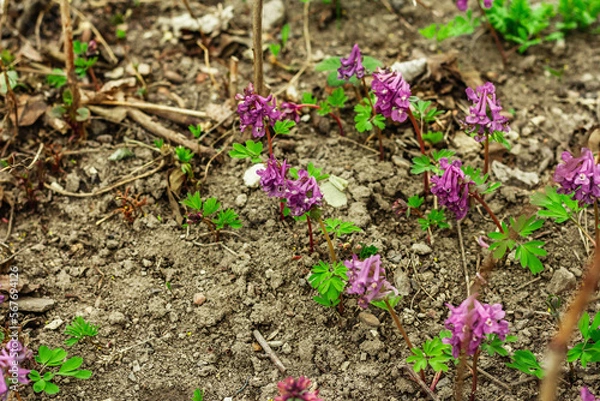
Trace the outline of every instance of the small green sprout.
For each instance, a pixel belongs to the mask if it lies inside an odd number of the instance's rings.
[[[200,137],[202,134],[203,130],[201,125],[199,124],[195,125],[197,126],[191,125],[189,125],[188,128],[189,130],[196,139],[200,138]]]
[[[220,230],[228,226],[233,229],[238,229],[243,226],[236,212],[232,209],[219,210],[222,204],[214,197],[209,198],[204,201],[201,198],[200,193],[197,191],[193,193],[188,193],[186,198],[179,202],[193,211],[187,215],[187,221],[185,225],[196,224],[201,222],[207,225],[214,234],[218,243],[220,235]]]
[[[361,231],[360,227],[356,226],[353,222],[345,222],[339,219],[325,219],[324,221],[326,229],[328,233],[333,233],[337,237],[355,232],[359,232]]]
[[[197,389],[196,389],[193,394],[191,401],[203,401],[204,394],[203,390]]]
[[[413,364],[413,370],[418,373],[426,370],[428,365],[432,368],[434,372],[445,372],[449,370],[448,363],[455,360],[452,355],[452,345],[443,343],[442,339],[451,336],[450,332],[444,329],[439,336],[426,341],[421,348],[416,347],[411,349],[412,355],[407,358],[407,362]]]
[[[591,324],[590,323],[590,317],[588,313],[584,312],[578,323],[578,327],[584,341],[578,343],[572,348],[567,351],[567,360],[571,363],[580,360],[582,367],[586,368],[589,362],[595,363],[600,362],[600,312],[597,312]]]
[[[65,340],[65,344],[70,347],[74,345],[78,342],[85,339],[87,337],[95,337],[98,333],[98,326],[91,324],[86,321],[80,316],[76,316],[71,325],[67,325],[64,333],[71,337]]]
[[[52,74],[47,75],[47,82],[49,85],[54,87],[58,89],[62,87],[67,84],[67,79],[66,75],[62,69],[56,68],[52,70]]]
[[[534,354],[528,350],[517,350],[511,357],[511,362],[506,364],[506,366],[536,377],[539,379],[543,378],[544,374],[544,371],[541,366]]]
[[[232,145],[233,149],[229,152],[229,156],[233,158],[243,159],[250,158],[253,163],[258,163],[262,161],[261,157],[260,157],[263,150],[263,144],[260,142],[256,142],[249,140],[243,145],[239,143],[235,143]]]

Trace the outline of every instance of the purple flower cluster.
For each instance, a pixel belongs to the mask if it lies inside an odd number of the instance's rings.
[[[309,175],[308,171],[304,170],[298,170],[298,180],[287,179],[286,176],[289,166],[285,160],[280,164],[272,155],[265,169],[258,170],[257,173],[260,177],[260,182],[262,189],[266,192],[269,197],[273,197],[285,199],[290,212],[294,216],[300,216],[311,210],[312,208],[321,204],[323,197],[317,182],[315,178]]]
[[[469,133],[475,133],[475,139],[479,142],[485,141],[486,136],[496,131],[509,132],[508,118],[499,113],[503,110],[499,102],[496,98],[495,87],[490,81],[479,87],[474,90],[471,88],[466,88],[467,98],[475,104],[469,108],[469,115],[467,115],[464,122]]]
[[[374,255],[362,261],[354,254],[352,260],[348,260],[344,261],[344,265],[348,268],[348,280],[349,286],[346,290],[347,294],[359,295],[358,305],[363,308],[367,308],[371,301],[384,299],[391,294],[398,295],[398,290],[388,282],[385,277],[385,270],[381,265],[380,255]]]
[[[378,69],[373,75],[372,88],[377,98],[375,106],[376,112],[381,114],[385,117],[401,123],[407,119],[410,105],[409,99],[411,95],[410,85],[403,79],[401,73],[389,70]]]
[[[466,216],[469,206],[469,186],[475,184],[464,173],[461,168],[462,162],[458,160],[449,163],[447,158],[441,158],[439,161],[441,170],[444,170],[442,176],[433,175],[431,178],[431,192],[438,197],[440,204],[455,214],[457,220],[461,220]]]
[[[18,383],[27,384],[29,383],[27,376],[30,371],[19,366],[27,359],[31,359],[33,355],[31,351],[23,346],[19,341],[14,340],[10,340],[0,352],[0,399],[4,400],[7,398],[9,391],[7,384],[7,379],[15,379]],[[17,383],[11,380],[11,382],[16,384]]]
[[[301,105],[291,102],[282,102],[280,108],[281,113],[280,120],[291,120],[297,123],[300,121],[300,115]]]
[[[277,385],[280,396],[275,397],[274,401],[322,401],[322,399],[318,397],[318,390],[313,392],[307,391],[311,383],[309,379],[303,376],[296,379],[289,377],[281,381]]]
[[[449,316],[445,323],[445,327],[452,331],[452,337],[443,339],[444,343],[452,345],[452,353],[455,358],[459,356],[463,343],[467,344],[466,354],[470,356],[474,354],[486,336],[490,334],[495,334],[502,340],[504,340],[509,331],[508,322],[503,319],[505,315],[501,304],[490,305],[481,303],[475,299],[476,293],[463,301],[458,307],[454,307],[450,304],[446,304],[450,310]]]
[[[237,112],[240,118],[240,130],[243,132],[248,126],[252,126],[252,133],[254,137],[263,137],[265,134],[265,123],[272,125],[277,121],[281,119],[281,112],[277,110],[276,104],[276,100],[272,94],[265,98],[259,95],[255,92],[252,83],[249,83],[243,94],[238,94],[234,97],[241,102],[238,105]]]
[[[457,8],[461,11],[465,11],[467,10],[467,6],[468,0],[457,0]],[[492,5],[492,0],[484,0],[483,4],[485,8],[490,8]],[[480,0],[476,0],[478,1]]]
[[[352,76],[356,76],[356,78],[361,79],[365,76],[365,69],[362,63],[362,58],[360,49],[358,45],[359,44],[355,44],[348,58],[341,58],[341,67],[337,69],[338,75],[338,79],[342,80],[349,80]]]
[[[564,163],[559,164],[556,169],[554,176],[554,181],[560,185],[558,192],[564,194],[575,194],[574,198],[581,204],[593,204],[596,199],[600,198],[600,165],[595,163],[594,156],[591,150],[587,148],[582,148],[580,157],[575,157],[568,151],[563,152],[561,157]]]
[[[585,387],[582,387],[580,392],[582,401],[599,401],[599,399],[596,399],[589,389]]]

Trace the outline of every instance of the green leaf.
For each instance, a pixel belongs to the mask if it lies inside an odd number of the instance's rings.
[[[382,67],[383,66],[383,62],[372,57],[368,56],[363,56],[362,59],[362,63],[365,69],[370,72],[374,72],[378,67]]]
[[[261,155],[263,148],[263,144],[260,142],[255,142],[249,139],[244,145],[237,143],[232,144],[233,150],[229,151],[229,156],[233,158],[238,158],[242,159],[247,158],[251,158],[251,162],[257,163],[261,161],[260,155]]]
[[[51,86],[55,87],[56,88],[60,88],[67,84],[67,79],[66,75],[62,69],[56,68],[52,70],[52,73],[47,76],[47,83]]]
[[[31,370],[28,375],[29,379],[35,382],[41,380],[41,378],[40,373],[36,370]]]
[[[50,382],[46,382],[45,389],[44,387],[44,392],[49,395],[53,395],[58,394],[60,390],[58,385],[55,384]]]
[[[223,229],[226,225],[234,229],[238,229],[242,227],[242,224],[237,214],[233,209],[227,209],[219,212],[216,219],[212,220],[215,225],[217,230]]]
[[[304,104],[312,104],[316,105],[318,102],[317,98],[312,95],[312,94],[308,92],[304,92],[302,96],[301,103]]]
[[[62,364],[67,355],[67,353],[64,349],[60,348],[55,348],[57,349],[52,350],[52,355],[48,362],[47,363],[48,366],[57,366]]]
[[[346,234],[350,234],[354,232],[359,232],[361,231],[360,227],[356,226],[353,222],[345,222],[339,219],[324,219],[325,226],[328,233],[332,233],[339,237]]]
[[[79,370],[71,373],[73,373],[71,376],[78,379],[82,379],[84,380],[88,379],[92,376],[93,372],[89,370]]]
[[[418,195],[414,195],[409,198],[407,203],[408,207],[415,209],[419,209],[423,204],[425,200],[425,198]]]
[[[186,198],[181,201],[180,202],[180,203],[189,208],[196,211],[202,211],[203,209],[203,203],[199,191],[197,191],[192,194],[188,193]]]
[[[36,381],[33,385],[33,389],[35,393],[39,393],[43,391],[45,388],[47,384],[44,380],[38,380],[40,381]]]
[[[13,89],[17,86],[18,82],[18,74],[15,70],[10,70],[5,72],[0,72],[0,94],[6,95],[8,91],[8,88]],[[8,78],[8,87],[6,84],[6,80]]]
[[[206,199],[202,207],[203,214],[206,218],[207,217],[215,213],[221,206],[216,197],[213,197]]]
[[[589,314],[586,312],[584,312],[581,317],[578,324],[578,327],[584,339],[589,339]]]
[[[199,124],[195,125],[197,126],[191,125],[188,126],[188,130],[191,132],[194,137],[198,139],[202,134],[203,130],[201,125]]]
[[[278,120],[280,121],[276,121],[274,126],[273,126],[275,133],[275,135],[286,135],[290,133],[290,131],[296,124],[294,121],[290,120]]]
[[[277,57],[279,54],[281,50],[281,45],[279,44],[269,44],[269,50],[274,57]]]
[[[448,149],[443,149],[439,150],[435,150],[432,152],[432,156],[434,160],[434,161],[439,162],[440,159],[445,158],[449,159],[450,157],[454,156],[456,152]]]
[[[340,108],[344,107],[345,104],[348,99],[342,87],[337,87],[339,88],[334,89],[332,93],[327,98],[327,103],[332,107],[336,108]]]
[[[58,374],[64,374],[75,370],[81,366],[83,362],[83,358],[79,357],[73,357],[71,358],[70,358],[62,364],[59,370]]]
[[[341,66],[341,64],[340,57],[332,57],[330,58],[324,59],[324,60],[315,65],[315,71],[337,71]]]
[[[314,177],[317,182],[321,181],[330,177],[329,176],[328,174],[322,174],[322,168],[316,168],[312,162],[309,162],[307,166],[307,171],[309,175],[309,176]]]
[[[547,251],[541,248],[546,242],[540,241],[530,241],[526,243],[518,245],[516,249],[515,257],[519,260],[522,267],[528,267],[534,275],[542,271],[544,266],[537,256],[547,256]]]
[[[54,377],[54,373],[50,372],[46,372],[43,376],[42,379],[47,382],[51,381]]]
[[[189,149],[182,146],[179,146],[174,149],[176,157],[180,162],[184,163],[188,163],[193,157],[194,153]]]
[[[531,203],[543,209],[538,212],[538,216],[552,219],[557,223],[563,223],[570,219],[575,221],[575,216],[581,209],[579,206],[577,201],[572,199],[573,194],[558,194],[555,188],[549,186],[545,188],[544,192],[535,192],[531,197]]]
[[[438,29],[438,25],[434,23],[422,29],[418,30],[419,33],[427,39],[432,39],[436,37]]]
[[[193,394],[192,399],[191,401],[203,401],[204,393],[202,390],[198,389],[196,389]]]
[[[431,163],[430,158],[426,155],[421,155],[412,159],[413,165],[410,170],[411,174],[418,175],[428,171],[432,171],[434,167]]]
[[[531,351],[527,350],[517,350],[511,357],[511,363],[507,363],[506,366],[516,369],[528,374],[533,375],[540,379],[544,376],[544,372],[540,365],[535,356]]]
[[[38,354],[35,358],[37,362],[43,365],[47,364],[48,360],[49,362],[53,355],[53,353],[47,346],[43,345],[41,346],[40,346],[38,350]]]
[[[422,135],[423,140],[435,145],[436,144],[443,141],[445,135],[441,132],[427,132]]]
[[[285,46],[287,43],[289,36],[290,31],[290,27],[289,23],[287,23],[283,25],[283,26],[280,33],[281,35],[281,39],[282,47],[286,47]]]

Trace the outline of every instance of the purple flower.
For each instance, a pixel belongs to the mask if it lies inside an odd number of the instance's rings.
[[[398,290],[388,282],[385,277],[385,269],[381,267],[380,255],[374,255],[362,261],[354,254],[353,259],[344,261],[344,265],[348,268],[348,280],[349,286],[346,291],[349,294],[359,295],[358,305],[363,308],[367,308],[371,301],[384,299],[391,294],[398,295]]]
[[[476,298],[476,293],[467,298],[457,307],[446,304],[450,311],[444,326],[452,332],[452,337],[443,339],[444,343],[452,345],[452,353],[455,358],[459,357],[462,346],[466,342],[467,346],[466,353],[470,356],[474,354],[486,336],[493,334],[497,335],[503,341],[509,332],[508,323],[504,318],[505,314],[500,304],[488,305],[490,304],[481,304]]]
[[[23,346],[19,341],[10,340],[0,352],[0,399],[5,400],[8,395],[9,389],[6,383],[6,379],[11,378],[15,378],[19,383],[26,384],[30,383],[27,376],[31,370],[25,369],[20,367],[20,364],[27,359],[31,359],[33,355],[31,351]]]
[[[469,186],[475,184],[464,173],[461,168],[462,162],[458,160],[454,160],[450,165],[447,158],[441,158],[439,161],[441,170],[444,170],[442,176],[433,175],[431,178],[431,192],[438,197],[440,204],[455,214],[457,220],[461,220],[466,216],[469,206]]]
[[[403,78],[401,73],[389,70],[378,69],[373,75],[372,88],[377,98],[375,106],[376,112],[381,114],[385,117],[401,123],[407,119],[410,105],[409,99],[411,95],[410,86]]]
[[[280,120],[291,120],[297,123],[300,121],[300,112],[301,108],[298,104],[291,102],[282,102],[280,109],[281,113]]]
[[[261,177],[260,182],[262,189],[266,192],[269,197],[283,198],[285,196],[288,185],[288,180],[286,179],[286,175],[289,168],[285,159],[281,165],[272,155],[267,163],[267,168],[265,169],[257,170],[257,174]]]
[[[509,132],[508,119],[500,114],[502,108],[496,98],[495,87],[490,81],[479,87],[474,90],[467,87],[466,92],[468,98],[475,104],[469,108],[469,113],[466,117],[464,122],[468,133],[474,133],[476,141],[481,142],[485,140],[486,136],[498,131],[505,132]]]
[[[320,205],[323,197],[315,178],[309,175],[308,171],[304,170],[298,170],[298,180],[288,180],[285,196],[290,212],[293,216],[301,216],[309,211],[314,207]]]
[[[590,391],[587,387],[582,387],[580,392],[582,401],[598,401]]]
[[[309,392],[308,389],[311,383],[309,379],[303,376],[296,379],[289,377],[281,381],[277,385],[280,396],[275,397],[274,401],[323,401],[318,396],[318,390],[313,392]]]
[[[238,105],[237,111],[240,118],[240,130],[243,132],[248,126],[252,126],[252,133],[254,137],[263,137],[265,134],[265,123],[272,125],[281,118],[281,114],[276,107],[276,100],[272,94],[265,98],[255,93],[252,83],[249,83],[243,94],[238,94],[234,97],[241,102]]]
[[[343,80],[341,79],[348,80],[355,75],[358,79],[362,79],[365,75],[365,69],[362,63],[361,51],[358,45],[359,44],[355,44],[348,58],[341,58],[341,66],[338,70],[338,79]]]
[[[554,176],[554,181],[558,183],[560,187],[557,192],[564,194],[575,194],[574,199],[578,200],[581,205],[594,203],[595,199],[600,198],[600,165],[596,164],[591,150],[587,148],[582,148],[580,157],[575,158],[567,151],[563,152],[561,157],[564,163],[559,164],[556,169]]]

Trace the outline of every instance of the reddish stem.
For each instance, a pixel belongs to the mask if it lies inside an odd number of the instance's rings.
[[[484,152],[484,167],[483,174],[487,174],[489,170],[489,136],[485,135]]]
[[[443,372],[444,371],[438,371],[434,377],[434,378],[430,387],[431,391],[435,391],[435,389],[440,379]]]
[[[314,245],[313,232],[312,228],[311,221],[310,217],[307,214],[307,222],[309,234],[310,252],[311,254],[314,253]]]
[[[421,154],[426,155],[425,149],[425,145],[423,140],[421,131],[419,125],[416,120],[410,108],[409,108],[407,113],[410,120],[413,126],[420,148]],[[424,192],[426,196],[429,191],[429,182],[428,173],[424,171]]]
[[[327,114],[332,117],[336,122],[338,126],[340,133],[341,136],[345,136],[340,118],[335,114],[335,113],[331,112]],[[306,108],[320,109],[320,106],[313,104],[301,104],[297,106],[299,107],[298,108],[308,107]]]
[[[479,348],[478,348],[473,356],[473,371],[472,386],[470,398],[470,401],[475,401],[475,394],[477,389],[478,379],[478,374],[477,367],[478,359],[480,352]]]
[[[271,156],[273,155],[272,142],[271,132],[271,128],[270,124],[266,124],[266,132],[268,144],[269,156]]]
[[[285,207],[285,203],[284,202],[280,202],[280,217],[282,222],[285,218],[285,217],[283,212]]]
[[[469,193],[469,195],[476,199],[484,208],[488,214],[492,219],[500,231],[500,232],[505,233],[503,228],[501,224],[496,216],[491,210],[487,204],[483,199],[478,193]]]

